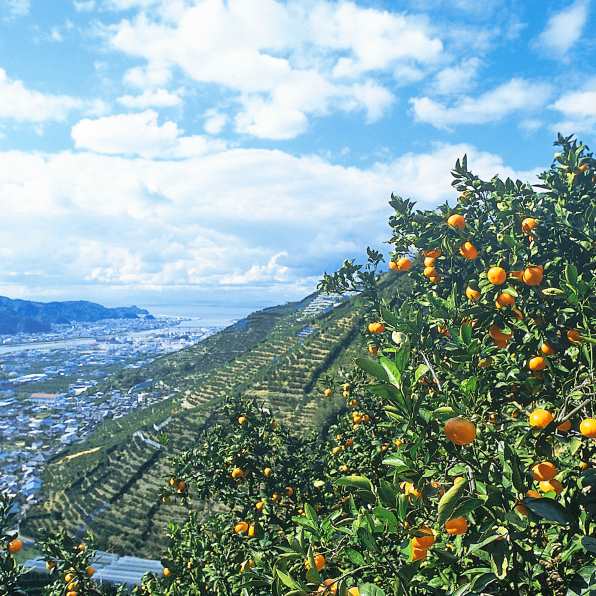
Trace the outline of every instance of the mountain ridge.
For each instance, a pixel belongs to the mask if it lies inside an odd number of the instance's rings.
[[[106,319],[118,319],[125,318],[132,319],[142,317],[153,317],[149,312],[136,306],[116,307],[111,308],[89,301],[61,301],[43,302],[9,298],[5,296],[0,296],[0,334],[11,335],[19,333],[40,333],[50,331],[53,324],[66,324],[74,322],[94,322]]]

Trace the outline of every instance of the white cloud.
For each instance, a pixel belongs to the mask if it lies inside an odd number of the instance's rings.
[[[29,14],[30,10],[30,0],[2,0],[2,1],[6,8],[8,14],[8,18],[16,18],[25,16]]]
[[[240,273],[233,273],[228,275],[224,275],[221,280],[221,285],[250,285],[261,282],[283,282],[288,280],[289,267],[279,264],[279,260],[288,256],[287,252],[283,251],[272,256],[265,265],[252,265],[247,271]]]
[[[564,56],[580,38],[588,18],[589,0],[577,0],[574,3],[550,17],[545,28],[537,38],[536,44],[547,52],[556,56]]]
[[[410,100],[415,118],[419,121],[429,123],[438,128],[448,129],[454,126],[462,124],[481,124],[498,121],[516,112],[526,112],[535,110],[545,105],[551,94],[551,88],[549,84],[532,82],[524,79],[515,78],[477,97],[464,96],[451,106],[447,106],[428,97],[418,97]]]
[[[64,120],[72,110],[93,109],[93,104],[71,96],[46,94],[33,90],[28,89],[22,81],[10,79],[6,71],[0,68],[0,119],[6,119],[24,122],[32,122],[39,123],[47,121],[57,121]],[[99,107],[102,102],[96,102],[94,106]]]
[[[74,9],[78,12],[90,12],[96,9],[96,4],[95,0],[73,0]]]
[[[560,112],[564,120],[558,122],[552,127],[554,131],[568,134],[573,133],[590,133],[596,131],[596,78],[589,81],[582,89],[568,92],[563,95],[549,107]]]
[[[205,118],[203,127],[206,132],[213,135],[219,134],[223,130],[227,123],[228,119],[227,115],[214,109],[210,109],[204,114],[204,118]]]
[[[432,88],[435,93],[442,95],[452,95],[461,93],[469,90],[473,83],[476,77],[481,64],[481,60],[477,58],[473,57],[464,60],[460,63],[456,65],[447,67],[438,72],[434,79]]]
[[[125,95],[118,98],[117,102],[126,107],[133,109],[144,109],[150,107],[160,107],[162,108],[179,106],[182,102],[182,98],[178,92],[174,93],[170,92],[165,89],[160,89],[152,90],[148,89],[141,94],[136,96],[130,95]]]
[[[145,157],[168,158],[184,158],[207,153],[214,150],[220,150],[224,147],[223,143],[200,136],[185,136],[175,123],[169,120],[159,125],[157,112],[150,110],[139,113],[114,115],[95,119],[84,119],[72,127],[71,135],[77,148],[101,153],[117,155],[139,155]]]
[[[394,96],[385,85],[370,78],[380,72],[394,73],[401,83],[406,76],[411,80],[423,76],[425,66],[434,64],[441,60],[443,45],[425,19],[395,12],[360,7],[352,2],[337,3],[324,0],[313,0],[307,3],[294,0],[284,3],[274,0],[246,0],[226,3],[222,0],[208,0],[190,5],[178,4],[175,11],[168,3],[156,2],[156,9],[142,10],[146,3],[133,0],[117,0],[120,8],[136,6],[142,8],[135,16],[106,27],[106,39],[111,47],[128,55],[144,59],[147,63],[130,69],[125,75],[125,82],[143,89],[166,85],[175,67],[199,84],[217,84],[235,95],[240,108],[234,119],[239,131],[264,138],[281,139],[293,138],[307,130],[311,116],[324,116],[337,111],[363,111],[368,122],[380,119],[394,100]],[[156,18],[154,10],[161,14],[168,5],[168,18]]]
[[[316,156],[294,156],[281,151],[248,149],[227,150],[180,160],[129,158],[84,152],[48,154],[29,154],[17,151],[0,153],[0,195],[3,199],[3,216],[0,220],[3,265],[0,274],[0,287],[37,288],[68,293],[70,287],[92,286],[96,297],[106,288],[149,288],[162,291],[193,287],[195,292],[228,284],[244,289],[251,286],[292,288],[295,297],[309,289],[322,272],[334,269],[345,257],[359,257],[368,243],[382,248],[389,232],[386,221],[391,212],[387,204],[391,191],[414,198],[427,207],[454,197],[449,172],[456,158],[467,152],[470,166],[486,178],[498,172],[505,176],[526,178],[534,172],[514,172],[499,156],[481,151],[470,145],[439,145],[424,153],[409,153],[369,168],[336,166]]]

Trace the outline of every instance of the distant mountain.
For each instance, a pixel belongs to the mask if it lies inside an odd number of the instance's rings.
[[[72,301],[43,303],[24,300],[12,299],[0,296],[0,334],[15,334],[21,332],[29,333],[51,331],[51,324],[66,324],[72,322],[93,322],[105,319],[133,319],[143,317],[152,317],[148,311],[135,306],[125,307],[108,308],[98,304],[86,301]]]

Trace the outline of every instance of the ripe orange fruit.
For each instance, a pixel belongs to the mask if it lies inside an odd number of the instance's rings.
[[[368,351],[373,357],[378,355],[378,347],[374,345],[369,345],[368,347]]]
[[[460,246],[459,252],[465,259],[470,260],[475,260],[478,256],[478,252],[475,246],[471,242],[467,241]]]
[[[540,349],[542,353],[548,356],[549,355],[553,355],[557,352],[556,351],[555,347],[547,342],[542,342]]]
[[[378,322],[373,322],[368,325],[368,331],[373,334],[380,334],[384,332],[385,331],[385,327],[382,323]]]
[[[294,494],[294,488],[290,486],[287,486],[286,489],[286,494],[289,496],[287,497],[292,497]]]
[[[15,538],[8,543],[8,552],[12,555],[13,555],[21,551],[23,547],[23,543],[21,539]]]
[[[270,478],[273,472],[271,468],[267,467],[265,469],[264,467],[263,474],[265,478]]]
[[[424,264],[425,268],[428,267],[433,267],[436,261],[436,259],[432,257],[425,257],[424,260]]]
[[[466,296],[471,302],[475,302],[479,300],[481,296],[481,292],[468,286],[465,291]]]
[[[506,271],[501,267],[496,266],[490,268],[487,272],[487,277],[490,283],[494,285],[501,285],[506,282],[507,275]]]
[[[234,533],[238,534],[242,534],[246,533],[249,529],[249,525],[246,521],[242,521],[235,524],[234,529]]]
[[[257,510],[258,511],[262,511],[265,505],[265,503],[263,500],[259,500],[255,505],[255,507]]]
[[[462,446],[472,443],[476,437],[476,427],[472,422],[464,418],[459,417],[455,417],[445,421],[444,430],[447,438],[455,444]]]
[[[523,272],[522,279],[525,284],[529,286],[539,286],[543,279],[543,266],[530,266],[525,268]]]
[[[252,538],[253,537],[255,537],[256,533],[256,528],[254,524],[250,524],[248,530],[248,536]]]
[[[525,233],[528,233],[535,229],[538,225],[538,221],[535,218],[529,217],[523,220],[521,224],[522,231]]]
[[[171,574],[171,570],[169,568],[165,567],[164,566],[163,573],[164,577],[169,577]]]
[[[500,307],[513,306],[515,303],[515,297],[508,293],[503,292],[498,295],[496,302],[497,306]]]
[[[590,467],[588,462],[582,461],[581,461],[579,465],[579,469],[583,471],[589,468]]]
[[[187,487],[187,483],[183,480],[180,480],[177,485],[177,493],[181,494],[185,492]]]
[[[433,249],[429,250],[424,250],[423,252],[423,256],[428,257],[435,258],[439,258],[442,254],[441,250],[439,249]]]
[[[420,490],[416,488],[414,484],[408,481],[405,481],[400,484],[400,488],[401,488],[405,495],[414,497],[415,498],[419,498],[422,494]]]
[[[347,592],[347,596],[360,596],[359,588],[357,587],[350,587]]]
[[[86,573],[88,577],[92,577],[94,575],[96,571],[94,567],[90,566],[89,565],[86,569]]]
[[[326,388],[323,393],[325,397],[329,397],[333,395],[333,390],[330,388]]]
[[[397,270],[401,272],[405,272],[409,271],[412,267],[413,263],[412,262],[409,258],[405,257],[401,257],[397,262]]]
[[[543,493],[554,492],[558,495],[562,492],[563,486],[560,481],[554,479],[548,480],[540,481],[539,486],[540,489]]]
[[[558,473],[558,469],[553,463],[548,461],[544,461],[534,465],[532,468],[532,476],[535,481],[547,481],[553,479]]]
[[[545,409],[541,408],[537,408],[529,414],[529,424],[531,427],[538,428],[542,429],[549,425],[554,419],[554,415],[549,411]]]
[[[441,278],[439,274],[434,274],[436,275],[433,275],[428,278],[431,283],[431,284],[435,285],[439,283],[441,280]]]
[[[427,549],[431,547],[435,542],[436,538],[432,529],[427,527],[421,527],[416,531],[422,536],[413,536],[411,543],[413,547]]]
[[[426,559],[426,558],[428,554],[428,550],[424,548],[421,548],[414,546],[412,539],[411,546],[412,561],[417,561]]]
[[[582,338],[582,336],[580,332],[575,329],[569,329],[566,333],[567,338],[569,342],[573,343],[577,343],[581,342]]]
[[[425,268],[423,272],[423,275],[428,278],[437,277],[438,274],[434,266],[425,267]]]
[[[514,508],[516,512],[523,516],[527,516],[529,512],[529,511],[521,502],[517,502]]]
[[[579,429],[581,434],[589,438],[596,439],[596,418],[586,418],[581,421]]]
[[[461,535],[465,534],[467,531],[469,526],[466,518],[462,517],[456,517],[458,518],[453,518],[445,522],[444,526],[447,533],[452,536]]]
[[[388,264],[388,266],[390,270],[394,271],[398,270],[398,266],[396,261],[390,260]]]
[[[452,214],[447,220],[447,224],[454,229],[463,230],[465,226],[465,219],[463,215],[457,214]]]
[[[66,593],[66,596],[78,596],[78,592],[73,590],[71,590]]]
[[[238,467],[233,468],[233,469],[231,473],[231,477],[236,480],[241,479],[245,477],[245,471]]]
[[[68,573],[67,575],[66,573],[64,580],[65,578],[65,583],[70,583],[74,578],[75,577],[74,574],[70,573]]]
[[[567,432],[572,429],[572,424],[570,420],[567,420],[557,426],[557,430],[561,432]]]
[[[315,554],[313,557],[316,569],[320,572],[321,570],[325,568],[326,564],[326,560],[324,555],[320,554]],[[306,558],[305,562],[305,566],[307,570],[311,568],[310,560]]]
[[[245,416],[241,416],[238,418],[238,422],[241,426],[242,425],[246,424],[247,420],[247,417]]]
[[[338,583],[336,580],[328,578],[330,579],[325,579],[319,588],[318,587],[317,593],[321,593],[329,595],[337,594],[338,587]]]
[[[527,497],[534,498],[542,498],[542,495],[538,492],[534,490],[528,490],[526,494]]]
[[[540,356],[532,357],[528,362],[528,368],[532,371],[540,371],[546,369],[546,361],[544,357]]]
[[[579,172],[584,173],[588,171],[589,169],[589,164],[585,163],[583,164],[581,164],[578,168]]]

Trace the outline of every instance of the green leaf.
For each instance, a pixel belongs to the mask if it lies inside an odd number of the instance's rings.
[[[381,479],[379,484],[378,493],[381,501],[387,506],[392,508],[396,506],[398,494],[395,490],[392,484],[385,480]]]
[[[385,368],[375,361],[370,358],[356,358],[355,363],[356,361],[357,366],[359,367],[370,375],[384,382],[389,382],[389,378],[385,369]]]
[[[483,501],[479,499],[475,498],[469,498],[461,501],[454,509],[451,514],[451,517],[464,517],[478,508],[483,505]]]
[[[581,543],[584,549],[589,552],[596,554],[596,538],[595,538],[588,536],[583,536],[581,539]]]
[[[565,508],[556,501],[546,497],[539,498],[525,497],[522,502],[528,509],[541,518],[564,525],[572,522],[572,518]]]
[[[390,383],[397,387],[401,387],[401,379],[402,375],[401,372],[393,361],[388,358],[384,356],[379,356],[379,362],[382,367],[385,371]]]
[[[314,527],[318,527],[319,523],[318,517],[316,511],[310,504],[306,503],[304,505],[304,511],[306,515],[306,517],[316,526]]]
[[[300,590],[301,588],[300,584],[293,579],[289,574],[287,574],[279,569],[276,569],[276,573],[277,575],[284,585],[290,588]]]
[[[471,341],[472,337],[472,329],[471,325],[467,324],[462,324],[460,328],[460,335],[461,339],[464,344],[469,345]]]
[[[371,481],[367,478],[363,476],[353,475],[335,479],[334,484],[341,486],[347,486],[356,488],[362,490],[372,491],[372,485]]]
[[[416,382],[418,382],[420,378],[426,374],[429,370],[429,367],[425,364],[421,364],[415,369],[414,380]]]
[[[360,584],[358,587],[360,596],[386,596],[386,593],[380,588],[372,584],[369,583],[365,584]]]
[[[345,554],[352,563],[357,566],[361,566],[365,565],[365,559],[362,554],[358,551],[352,548],[348,548],[345,550]]]
[[[442,525],[453,516],[452,514],[457,504],[458,499],[467,485],[467,481],[464,479],[458,479],[454,484],[441,498],[438,504],[438,524]]]

